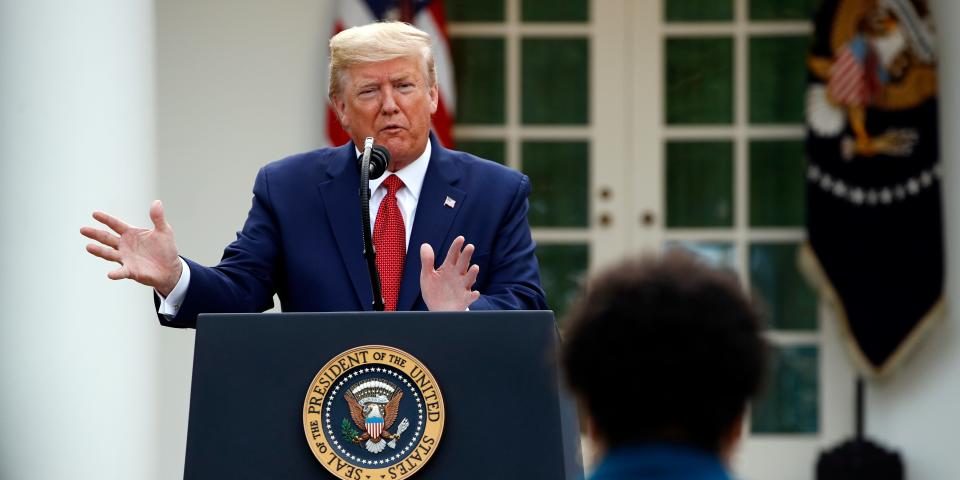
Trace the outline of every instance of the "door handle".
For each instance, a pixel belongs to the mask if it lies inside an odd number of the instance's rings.
[[[651,210],[644,210],[640,215],[640,223],[645,227],[651,227],[655,225],[656,221],[656,217],[655,213]]]

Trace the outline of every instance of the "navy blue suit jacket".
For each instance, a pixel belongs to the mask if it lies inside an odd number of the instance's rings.
[[[176,317],[169,319],[159,315],[162,326],[194,327],[199,313],[259,312],[273,307],[273,294],[277,292],[284,312],[372,310],[370,281],[362,251],[362,232],[358,191],[359,177],[353,142],[340,147],[315,150],[268,164],[259,171],[254,185],[252,206],[242,230],[226,249],[219,265],[208,268],[185,258],[192,272],[189,287]],[[452,241],[460,234],[477,247],[471,261],[481,267],[475,287],[482,295],[469,309],[547,309],[527,217],[527,198],[531,189],[528,177],[518,172],[466,153],[444,149],[431,134],[432,152],[417,207],[398,298],[397,310],[426,310],[419,286],[419,246],[427,242],[435,249],[437,267],[443,260]],[[456,201],[453,209],[444,205],[447,196]]]

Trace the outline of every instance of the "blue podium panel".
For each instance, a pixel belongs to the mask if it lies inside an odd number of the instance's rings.
[[[184,478],[317,479],[334,478],[312,454],[303,430],[303,405],[312,381],[326,363],[344,351],[364,345],[384,345],[404,351],[420,360],[434,376],[443,396],[446,415],[442,436],[431,459],[411,478],[418,479],[578,479],[582,474],[575,404],[562,387],[555,359],[559,336],[551,311],[482,312],[389,312],[258,314],[209,314],[198,318]]]

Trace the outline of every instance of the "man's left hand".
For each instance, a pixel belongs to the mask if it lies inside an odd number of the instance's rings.
[[[421,266],[420,281],[422,297],[429,311],[464,311],[472,303],[480,297],[480,292],[471,289],[476,280],[479,270],[479,265],[470,265],[470,260],[475,248],[473,244],[468,244],[464,247],[465,240],[463,236],[458,236],[452,243],[443,264],[439,268],[434,269],[435,254],[431,246],[425,242],[420,248]]]

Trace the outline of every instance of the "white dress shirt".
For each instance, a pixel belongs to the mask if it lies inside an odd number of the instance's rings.
[[[408,251],[415,214],[426,171],[429,164],[432,147],[429,138],[424,151],[414,162],[395,172],[387,172],[379,178],[369,181],[371,193],[370,205],[371,235],[375,226],[376,218],[379,207],[387,192],[387,188],[382,186],[385,179],[391,175],[397,175],[403,182],[404,186],[396,194],[398,205],[404,221],[406,242]],[[189,285],[190,271],[186,262],[181,258],[182,271],[181,276],[175,287],[166,298],[157,293],[161,301],[157,313],[170,317],[175,317],[182,303]],[[357,149],[357,157],[362,153]]]
[[[423,154],[410,164],[396,172],[386,172],[377,179],[369,181],[371,193],[370,205],[371,235],[374,228],[379,207],[388,191],[386,187],[382,187],[383,182],[391,175],[397,175],[405,186],[398,190],[396,195],[399,208],[404,221],[407,248],[409,252],[409,242],[417,206],[425,175],[429,162],[431,151],[429,139]]]

